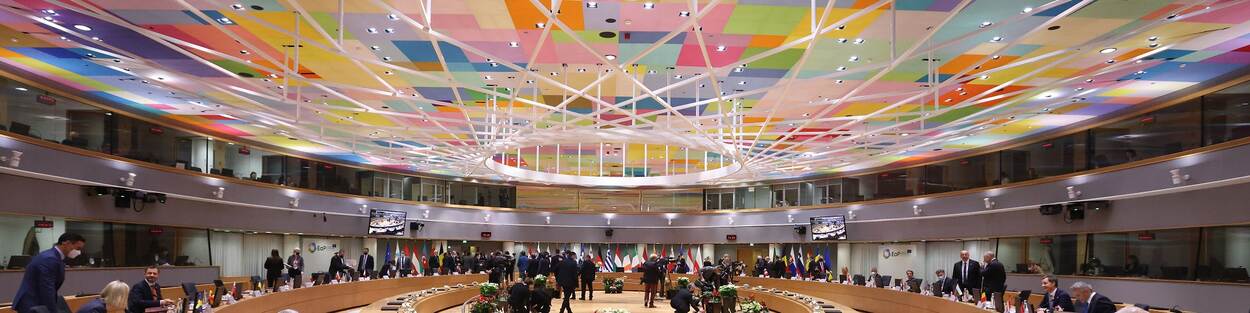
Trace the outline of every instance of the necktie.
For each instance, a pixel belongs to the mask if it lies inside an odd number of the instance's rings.
[[[961,276],[963,281],[963,283],[965,283],[969,280],[967,270],[968,272],[968,265],[967,261],[963,261],[963,268],[962,270],[963,272]]]
[[[149,288],[150,288],[152,294],[153,300],[158,301],[160,300],[156,289],[154,285],[149,284]]]

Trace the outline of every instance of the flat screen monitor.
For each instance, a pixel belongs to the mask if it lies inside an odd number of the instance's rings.
[[[373,235],[400,236],[404,236],[407,225],[406,220],[406,212],[400,211],[395,211],[371,209],[368,230],[368,234]]]
[[[810,220],[810,227],[812,239],[817,241],[822,240],[847,240],[847,232],[845,226],[845,217],[841,215],[834,216],[812,217]]]

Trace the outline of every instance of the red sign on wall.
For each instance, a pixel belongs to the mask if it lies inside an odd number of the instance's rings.
[[[736,241],[737,239],[737,235],[735,234],[727,234],[726,236],[726,240],[729,241]]]
[[[149,233],[153,235],[158,235],[163,234],[164,230],[162,227],[153,227],[149,228]]]
[[[250,149],[246,147],[239,147],[238,149],[238,153],[241,155],[250,155]]]
[[[1042,237],[1044,238],[1040,238],[1040,243],[1045,245],[1049,245],[1053,243],[1053,238],[1049,237]]]
[[[491,238],[492,234],[491,232],[481,232],[480,234],[482,238],[487,239]]]
[[[34,227],[37,228],[54,228],[53,223],[52,221],[42,220],[38,220],[34,221]]]
[[[1138,239],[1143,241],[1154,240],[1155,238],[1155,234],[1148,232],[1143,232],[1138,234]]]
[[[39,103],[47,105],[55,105],[57,101],[56,98],[49,95],[43,94],[36,96],[36,102]]]

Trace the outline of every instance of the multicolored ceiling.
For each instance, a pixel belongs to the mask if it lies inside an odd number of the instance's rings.
[[[1092,0],[1023,1],[989,0],[685,1],[395,0],[154,0],[11,0],[0,9],[3,63],[132,110],[139,110],[210,131],[332,158],[416,171],[487,179],[514,180],[489,169],[484,162],[498,162],[539,172],[595,176],[661,176],[733,164],[744,164],[735,174],[699,183],[718,183],[783,178],[883,166],[906,160],[927,159],[1022,137],[1088,119],[1101,117],[1250,65],[1250,5],[1246,1]]]

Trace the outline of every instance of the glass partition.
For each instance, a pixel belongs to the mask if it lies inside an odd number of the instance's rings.
[[[53,247],[61,234],[70,232],[82,235],[86,240],[81,256],[67,261],[70,267],[136,267],[153,265],[166,266],[182,266],[209,265],[208,246],[208,230],[151,225],[87,221],[50,217],[37,217],[17,215],[0,215],[0,265],[8,269],[19,269],[25,266],[32,256]]]

